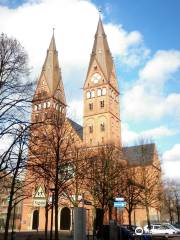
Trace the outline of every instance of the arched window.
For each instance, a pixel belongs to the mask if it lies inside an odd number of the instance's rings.
[[[39,222],[39,211],[37,210],[36,209],[33,213],[32,229],[33,230],[38,230]]]
[[[94,98],[95,96],[95,91],[93,89],[91,92],[91,97]]]
[[[91,94],[89,90],[87,93],[87,99],[91,98]]]
[[[89,133],[93,133],[93,125],[90,125],[89,128]]]
[[[102,94],[103,96],[106,95],[106,88],[103,88],[102,90]]]
[[[101,96],[102,95],[100,87],[97,91],[97,96]]]
[[[104,100],[103,100],[101,101],[100,102],[100,108],[104,108]]]
[[[93,110],[93,103],[89,103],[89,110]]]
[[[48,100],[47,105],[48,109],[50,106],[50,102]]]
[[[100,126],[100,130],[103,131],[105,131],[105,126],[104,122],[101,122]]]

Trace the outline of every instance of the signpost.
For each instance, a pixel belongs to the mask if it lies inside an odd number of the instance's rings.
[[[126,206],[126,202],[114,202],[114,207],[119,208],[125,208]]]
[[[39,186],[34,196],[33,205],[36,207],[45,207],[46,205],[46,197],[42,187],[40,186]]]

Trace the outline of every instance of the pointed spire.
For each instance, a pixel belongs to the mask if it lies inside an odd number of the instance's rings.
[[[63,84],[61,74],[60,67],[59,69],[58,53],[56,49],[55,39],[54,34],[54,30],[53,28],[53,33],[48,50],[47,49],[47,54],[42,70],[40,78],[40,80],[42,76],[44,76],[48,86],[49,90],[51,96],[55,97],[59,100],[65,105],[66,105],[66,101],[65,96]]]
[[[112,72],[113,66],[113,62],[111,54],[107,40],[103,25],[100,14],[99,15],[99,19],[96,33],[93,47],[90,61],[88,73],[89,73],[90,70],[93,63],[94,59],[96,59],[103,72],[106,79],[109,80],[109,78]]]
[[[49,49],[47,50],[56,51],[56,47],[54,33],[55,29],[53,27],[53,33],[49,47]]]

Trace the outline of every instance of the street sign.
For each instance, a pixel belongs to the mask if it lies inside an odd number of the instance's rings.
[[[114,202],[114,207],[119,208],[124,208],[126,206],[126,202]]]
[[[45,207],[46,205],[46,199],[34,199],[33,204],[35,207]]]
[[[42,187],[40,186],[39,186],[34,196],[34,198],[45,198],[45,194]]]
[[[124,202],[124,198],[122,197],[117,197],[116,196],[115,201],[120,202]]]

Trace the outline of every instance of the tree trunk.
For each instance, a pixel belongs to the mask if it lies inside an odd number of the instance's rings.
[[[112,206],[113,205],[109,204],[109,221],[112,220]]]
[[[131,218],[132,210],[130,209],[128,209],[128,218],[130,228],[132,224]]]
[[[54,204],[55,208],[55,239],[58,240],[58,189],[56,189],[55,192],[55,206]]]
[[[149,213],[149,208],[146,204],[145,208],[146,206],[146,210],[147,222],[148,228],[151,229],[151,225]]]
[[[13,177],[11,185],[11,189],[9,198],[9,202],[7,214],[5,228],[4,236],[4,240],[7,240],[8,238],[8,234],[9,226],[11,215],[13,203],[13,200],[15,188],[16,180],[18,173],[21,161],[21,155],[22,153],[20,148],[18,155],[17,163],[16,166]]]
[[[9,226],[11,215],[12,208],[12,204],[13,200],[12,202],[13,195],[10,195],[10,198],[8,208],[6,219],[5,229],[4,236],[4,240],[7,240],[8,238],[8,232]]]

